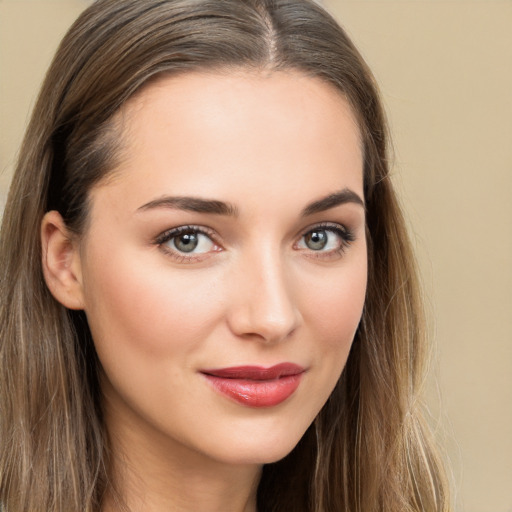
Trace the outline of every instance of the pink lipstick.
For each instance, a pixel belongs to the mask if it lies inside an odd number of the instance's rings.
[[[293,394],[299,385],[304,369],[300,366],[293,363],[283,363],[267,368],[255,366],[246,366],[201,370],[201,372],[218,392],[239,403],[251,407],[271,407],[281,403]]]

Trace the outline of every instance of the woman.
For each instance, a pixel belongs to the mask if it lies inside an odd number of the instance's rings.
[[[307,0],[99,0],[83,13],[64,38],[46,78],[22,148],[2,223],[0,336],[1,344],[1,503],[8,512],[85,510],[92,511],[228,510],[239,511],[448,511],[448,498],[441,467],[423,421],[418,400],[425,350],[415,270],[404,224],[389,178],[385,121],[371,73],[343,31],[318,5]]]

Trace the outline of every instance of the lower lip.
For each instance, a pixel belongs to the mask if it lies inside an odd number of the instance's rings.
[[[301,381],[302,373],[269,380],[253,380],[234,378],[226,378],[203,374],[210,383],[218,392],[239,403],[251,407],[270,407],[275,406],[283,402],[295,392]]]

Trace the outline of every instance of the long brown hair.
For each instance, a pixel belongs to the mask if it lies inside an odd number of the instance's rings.
[[[0,250],[0,502],[8,512],[41,512],[100,511],[103,494],[109,489],[109,444],[103,421],[98,380],[98,363],[84,314],[64,309],[50,294],[43,281],[39,230],[44,213],[54,208],[60,212],[73,233],[83,233],[87,220],[89,190],[112,169],[118,152],[115,114],[135,92],[158,76],[192,70],[235,69],[296,70],[334,85],[351,105],[359,123],[363,141],[369,270],[367,295],[363,316],[346,367],[331,397],[295,449],[281,461],[265,466],[257,495],[260,511],[312,512],[447,511],[449,504],[442,468],[429,437],[418,396],[423,378],[426,347],[415,267],[403,219],[389,178],[386,123],[372,74],[342,29],[324,10],[311,0],[98,0],[81,15],[64,38],[48,72],[25,137],[3,217]]]

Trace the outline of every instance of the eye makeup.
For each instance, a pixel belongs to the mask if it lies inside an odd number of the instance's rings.
[[[213,253],[221,251],[222,247],[215,242],[215,233],[210,229],[203,226],[189,225],[185,225],[174,228],[168,230],[159,235],[155,240],[155,244],[159,246],[164,252],[181,263],[202,261]]]
[[[339,256],[348,249],[348,248],[356,239],[354,232],[343,225],[336,223],[327,223],[318,224],[308,229],[301,237],[294,247],[299,250],[309,252],[308,257],[321,258],[327,258]]]
[[[158,236],[154,242],[169,256],[181,263],[191,263],[201,261],[209,257],[214,253],[225,250],[217,241],[217,234],[211,229],[203,226],[191,225],[185,225],[167,230]],[[339,257],[356,239],[354,233],[349,229],[341,224],[324,222],[307,228],[300,236],[299,240],[293,244],[293,249],[302,252],[309,257],[327,259]]]

